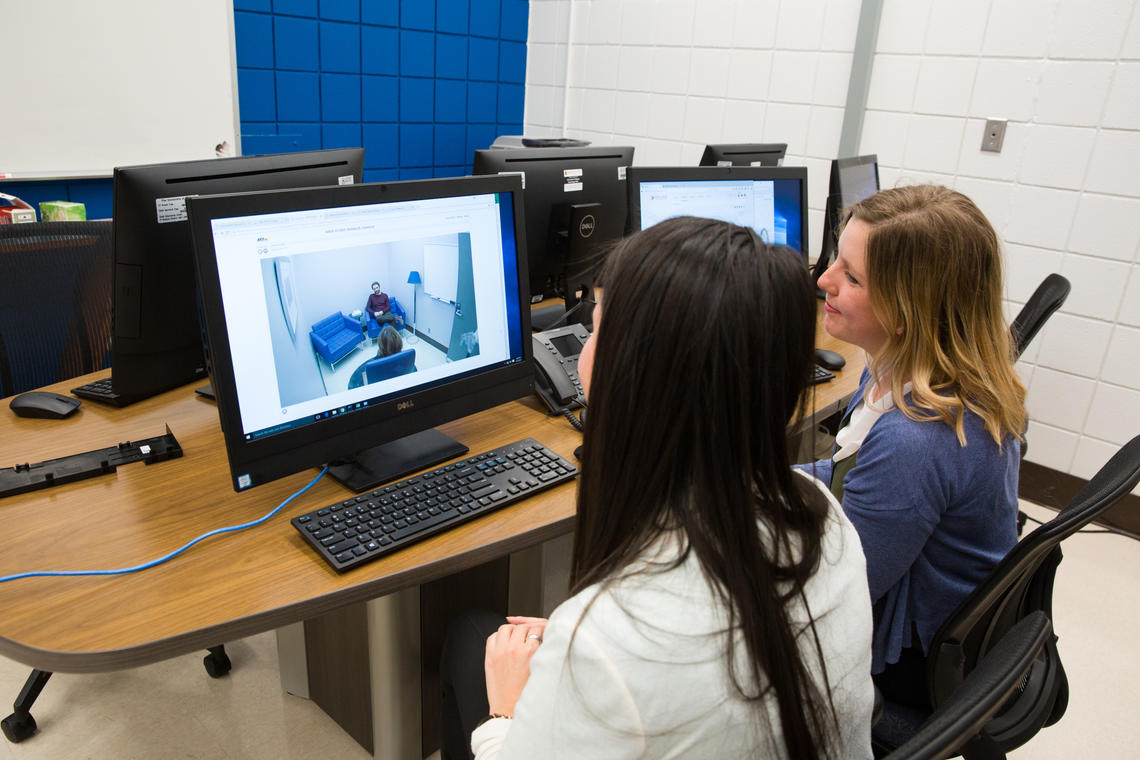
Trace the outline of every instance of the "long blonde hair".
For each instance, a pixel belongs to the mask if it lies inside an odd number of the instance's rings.
[[[918,421],[941,420],[955,429],[960,443],[965,446],[964,413],[967,408],[978,415],[999,446],[1008,434],[1019,439],[1026,421],[1025,390],[1014,369],[1014,344],[1002,310],[1002,255],[996,231],[975,204],[965,195],[939,185],[904,186],[880,192],[846,209],[843,222],[856,218],[870,225],[866,255],[870,302],[877,318],[887,328],[888,340],[871,359],[871,372],[877,381],[888,376],[893,396],[905,416]],[[908,380],[913,384],[909,402],[904,401],[903,386]]]

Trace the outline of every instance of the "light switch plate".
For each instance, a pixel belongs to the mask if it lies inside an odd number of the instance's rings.
[[[1003,119],[991,119],[986,121],[981,148],[982,151],[988,151],[997,153],[1001,152],[1007,121]]]

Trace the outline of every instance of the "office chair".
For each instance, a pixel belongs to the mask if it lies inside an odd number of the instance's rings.
[[[1039,610],[1052,617],[1052,592],[1056,570],[1062,558],[1060,542],[1114,506],[1140,482],[1140,435],[1125,444],[1054,518],[1023,538],[938,630],[932,641],[926,661],[927,685],[931,703],[938,711],[987,653],[1017,622]],[[1046,643],[1022,684],[1000,711],[986,724],[985,731],[1003,752],[1021,746],[1041,728],[1059,721],[1067,706],[1068,682],[1052,636]],[[886,702],[883,719],[874,729],[876,745],[889,748],[902,745],[920,725],[905,707]]]
[[[1051,315],[1061,307],[1069,295],[1071,288],[1070,282],[1060,274],[1052,273],[1042,281],[1024,305],[1010,326],[1010,330],[1014,343],[1014,361],[1022,355],[1028,345],[1042,328]],[[1019,510],[1017,518],[1017,536],[1022,535],[1027,516]],[[1024,459],[1028,446],[1026,430],[1022,430],[1020,457]]]
[[[112,252],[110,220],[80,222],[55,222],[0,225],[0,278],[5,294],[0,304],[0,397],[6,397],[110,366]]]
[[[909,740],[886,756],[886,760],[940,760],[960,753],[966,760],[1004,760],[1006,753],[998,748],[986,732],[986,725],[1018,688],[1051,638],[1052,628],[1049,618],[1044,612],[1036,611],[1029,614],[1003,635],[998,643]]]
[[[1024,305],[1012,323],[1010,328],[1015,344],[1015,359],[1021,356],[1025,349],[1052,314],[1061,307],[1069,295],[1071,288],[1070,282],[1060,274],[1052,273],[1042,281]]]

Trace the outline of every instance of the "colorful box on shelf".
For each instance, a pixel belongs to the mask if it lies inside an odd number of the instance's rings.
[[[40,212],[42,221],[82,221],[86,220],[85,204],[66,201],[49,201],[39,203]]]
[[[11,206],[0,206],[0,224],[24,223],[36,221],[36,215],[34,209]]]

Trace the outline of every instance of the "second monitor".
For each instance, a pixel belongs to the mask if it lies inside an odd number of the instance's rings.
[[[531,301],[538,302],[544,297],[564,298],[568,310],[575,307],[579,293],[589,290],[594,251],[598,245],[621,236],[626,224],[626,171],[632,163],[634,148],[626,146],[591,146],[578,148],[540,148],[477,150],[474,156],[474,174],[518,173],[523,175],[526,227],[525,249],[528,261]],[[550,316],[539,312],[533,316],[536,329],[544,329],[564,317],[560,306]],[[583,307],[581,316],[589,317],[589,309]]]
[[[753,228],[764,242],[789,246],[807,258],[807,170],[803,167],[750,167],[633,167],[628,171],[630,227],[635,230],[644,229],[665,219],[684,215],[714,218]]]

